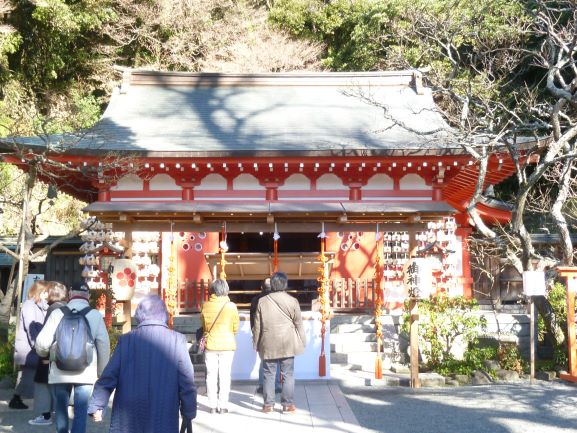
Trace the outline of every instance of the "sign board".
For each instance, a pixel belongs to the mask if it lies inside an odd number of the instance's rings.
[[[23,283],[22,299],[21,300],[22,302],[28,299],[28,291],[31,286],[37,281],[45,279],[44,278],[44,274],[27,274]]]
[[[525,296],[545,296],[546,292],[545,275],[543,271],[523,271],[523,292]]]
[[[403,282],[408,292],[408,296],[411,298],[418,298],[423,299],[429,297],[433,291],[433,280],[432,276],[433,266],[430,259],[426,258],[411,258],[405,263],[403,271]]]
[[[577,293],[577,277],[573,276],[567,276],[567,291],[574,294]]]

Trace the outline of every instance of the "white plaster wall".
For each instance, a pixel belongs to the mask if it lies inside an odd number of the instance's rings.
[[[143,180],[135,174],[129,174],[121,178],[115,186],[111,187],[111,191],[143,191]]]
[[[171,190],[180,190],[182,189],[178,186],[173,178],[166,174],[157,174],[149,181],[150,191],[159,190],[166,191]]]
[[[417,174],[408,174],[400,179],[400,190],[432,190],[432,187],[426,184],[425,180]]]
[[[366,185],[361,189],[366,190],[394,190],[394,182],[392,178],[385,174],[381,174],[377,174],[371,177]]]
[[[279,186],[278,190],[296,190],[309,191],[311,187],[311,183],[309,178],[302,174],[293,174],[288,177],[283,185]]]
[[[222,176],[218,174],[210,174],[203,178],[200,185],[194,188],[197,190],[227,190],[227,183],[226,179]]]
[[[345,186],[340,178],[334,174],[325,174],[317,179],[316,186],[317,190],[348,190],[349,188]]]
[[[245,173],[236,177],[233,181],[233,190],[264,190],[265,188],[259,184],[258,179],[254,176],[250,174]]]

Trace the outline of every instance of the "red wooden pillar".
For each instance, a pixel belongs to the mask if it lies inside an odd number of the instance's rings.
[[[435,201],[442,201],[443,199],[442,195],[444,186],[446,185],[442,184],[434,183],[432,186],[433,190],[432,191],[432,200]]]
[[[110,201],[110,191],[108,187],[104,187],[100,186],[98,190],[98,201],[102,202],[106,202]]]
[[[278,188],[276,187],[267,187],[266,190],[266,200],[269,201],[274,201],[278,200]]]
[[[358,201],[362,200],[362,192],[361,190],[362,184],[358,183],[350,183],[349,186],[349,200],[354,201]]]
[[[472,229],[468,227],[458,227],[455,233],[457,236],[461,237],[462,241],[461,243],[462,247],[462,273],[463,295],[467,298],[473,298],[472,287],[472,278],[470,257],[469,242],[468,238],[472,231]]]
[[[194,189],[193,191],[194,184],[192,183],[181,183],[180,185],[182,189],[182,200],[185,201],[192,201],[194,198]]]

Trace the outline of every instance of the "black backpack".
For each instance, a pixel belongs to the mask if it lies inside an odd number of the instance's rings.
[[[87,313],[91,310],[91,307],[87,307],[79,311],[65,306],[61,308],[63,316],[56,330],[53,348],[54,352],[51,358],[55,362],[59,370],[77,372],[82,371],[91,364],[93,357],[94,341],[88,320],[86,318]]]

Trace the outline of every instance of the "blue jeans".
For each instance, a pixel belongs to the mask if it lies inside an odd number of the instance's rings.
[[[281,375],[280,366],[278,363],[277,365],[275,383],[275,392],[280,393],[282,388],[281,381]],[[260,388],[263,388],[264,380],[264,364],[261,358],[260,368],[259,366],[259,372],[258,383]]]
[[[277,367],[279,363],[282,377],[281,403],[284,407],[294,404],[294,387],[295,383],[294,376],[294,357],[290,357],[288,358],[272,359],[263,361],[264,384],[263,387],[263,398],[265,406],[274,406],[275,402],[275,379]]]
[[[93,385],[89,384],[69,384],[64,383],[60,384],[52,384],[55,400],[55,420],[57,433],[68,433],[68,426],[69,422],[68,415],[68,408],[70,396],[73,388],[74,390],[74,417],[70,433],[86,433],[86,427],[88,403],[92,393]]]

